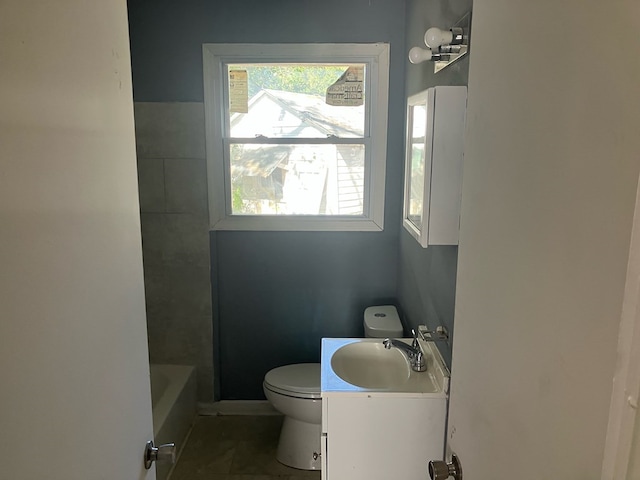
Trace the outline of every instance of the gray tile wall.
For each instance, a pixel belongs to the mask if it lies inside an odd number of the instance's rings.
[[[144,266],[150,362],[196,365],[199,402],[213,401],[212,315],[204,120],[204,105],[198,102],[165,103],[135,102],[135,115]]]

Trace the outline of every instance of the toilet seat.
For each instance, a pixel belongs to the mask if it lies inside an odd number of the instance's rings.
[[[320,378],[320,363],[306,363],[304,364],[293,364],[275,368],[271,370],[265,375],[264,386],[274,392],[293,397],[305,399],[321,399]]]

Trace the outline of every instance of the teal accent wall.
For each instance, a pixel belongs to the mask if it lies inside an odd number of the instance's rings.
[[[150,319],[150,350],[157,361],[193,362],[199,366],[201,391],[211,388],[205,377],[213,375],[216,392],[202,392],[199,399],[263,399],[261,382],[266,370],[286,363],[319,361],[321,337],[362,336],[362,312],[367,305],[394,304],[399,308],[407,332],[419,324],[446,325],[453,334],[457,253],[457,246],[420,247],[401,226],[401,216],[405,110],[406,97],[434,85],[467,85],[469,56],[435,75],[431,62],[411,66],[406,57],[410,47],[423,44],[424,31],[431,26],[449,27],[471,9],[471,0],[349,0],[207,1],[129,0],[129,10],[134,99],[152,113],[152,103],[168,105],[168,111],[181,111],[179,103],[203,103],[202,43],[222,43],[389,42],[391,50],[385,221],[384,232],[329,233],[291,232],[210,232],[208,242],[213,326],[203,329],[203,308],[191,315],[170,297],[178,279],[159,280],[154,272],[174,257],[164,252],[157,266],[149,252],[157,244],[153,228],[143,228],[143,242],[146,246],[145,267],[155,283],[150,284],[147,302]],[[139,164],[145,181],[140,194],[169,195],[178,183],[186,190],[190,183],[172,181],[171,160],[159,153],[153,156],[164,162],[163,174],[151,175],[149,169],[158,170],[157,161]],[[175,237],[189,247],[195,241],[190,228],[176,229],[170,224],[162,235]],[[197,133],[181,131],[182,120],[176,116],[174,130],[187,151],[192,134],[202,143],[202,124]],[[451,360],[451,348],[443,343],[440,347],[447,362]],[[145,216],[144,227],[154,223],[156,210]],[[186,271],[199,269],[186,255]],[[182,352],[180,342],[189,344],[188,354]],[[163,307],[168,304],[180,311],[175,314]],[[173,219],[175,212],[165,209],[163,213]],[[201,279],[193,282],[201,289]]]
[[[405,88],[405,2],[401,0],[347,0],[208,1],[129,0],[129,10],[134,96],[136,102],[203,102],[202,43],[365,43],[384,42],[390,44],[390,86],[388,121],[385,226],[384,232],[328,233],[286,232],[211,232],[210,237],[210,255],[213,315],[213,359],[216,399],[263,399],[262,380],[268,369],[288,363],[319,361],[321,337],[362,336],[362,313],[369,304],[397,304],[400,221],[401,214]],[[166,332],[161,337],[166,342],[170,341]]]
[[[401,228],[399,240],[398,300],[402,308],[406,327],[410,329],[425,323],[432,331],[439,325],[445,325],[449,330],[452,339],[454,331],[454,314],[457,256],[458,246],[431,246],[422,249],[407,231]],[[415,46],[425,47],[423,37],[426,30],[433,26],[445,29],[449,28],[472,9],[472,0],[406,0],[406,51]],[[437,73],[433,72],[433,63],[427,62],[415,65],[406,62],[406,95],[409,96],[433,86],[446,85],[468,85],[469,61],[472,55],[472,44],[470,54]],[[440,350],[450,367],[452,351],[450,344],[438,343]]]

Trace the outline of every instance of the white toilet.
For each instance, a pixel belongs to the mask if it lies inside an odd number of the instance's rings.
[[[264,393],[274,408],[284,415],[284,419],[277,451],[277,460],[282,463],[291,467],[306,470],[317,470],[321,469],[320,450],[321,428],[321,412],[320,363],[306,363],[281,366],[271,370],[266,374],[263,384]],[[392,337],[398,338],[403,336],[403,329],[396,308],[392,306],[373,306],[366,309],[364,313],[364,325],[365,337],[381,338]]]

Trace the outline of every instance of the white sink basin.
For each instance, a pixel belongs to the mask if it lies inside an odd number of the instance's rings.
[[[336,375],[348,383],[365,388],[391,388],[402,385],[408,380],[411,374],[411,368],[405,356],[397,348],[386,350],[380,340],[379,342],[358,342],[348,344],[336,350],[331,359],[331,366]]]
[[[412,370],[406,357],[398,348],[385,349],[381,339],[365,338],[322,338],[321,387],[323,395],[341,392],[361,392],[369,396],[374,394],[387,395],[446,395],[448,391],[448,371],[439,353],[432,345],[421,342],[427,364],[427,372],[417,372]],[[402,339],[406,344],[411,344],[412,339]]]

